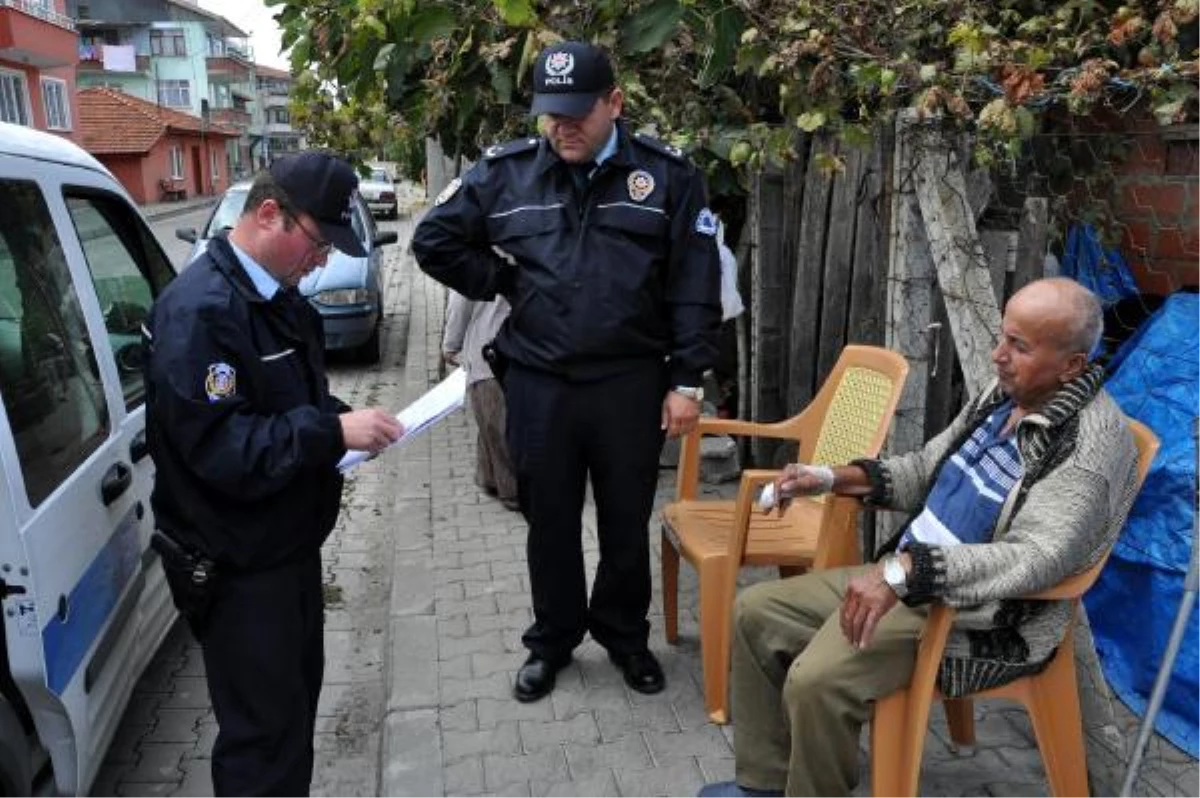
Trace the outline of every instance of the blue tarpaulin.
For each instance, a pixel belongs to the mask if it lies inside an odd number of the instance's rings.
[[[1139,295],[1137,285],[1120,251],[1112,248],[1106,250],[1101,243],[1098,232],[1091,225],[1078,224],[1071,226],[1061,264],[1061,275],[1076,280],[1091,290],[1106,308],[1121,300]]]
[[[1104,672],[1112,689],[1137,715],[1144,713],[1182,597],[1193,544],[1194,504],[1197,454],[1193,435],[1200,393],[1200,331],[1197,324],[1200,301],[1194,293],[1174,293],[1113,358],[1116,368],[1105,386],[1127,415],[1149,425],[1161,441],[1161,447],[1110,559],[1095,586],[1084,597]],[[1156,730],[1196,758],[1198,744],[1198,614],[1193,610],[1156,723]]]

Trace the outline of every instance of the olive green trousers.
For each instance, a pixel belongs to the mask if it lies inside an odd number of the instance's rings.
[[[849,579],[877,565],[868,565],[810,573],[787,579],[756,584],[739,595],[735,606],[731,688],[737,782],[743,787],[785,791],[787,795],[848,795],[859,780],[859,739],[863,723],[870,718],[871,702],[909,683],[920,635],[927,613],[899,603],[882,618],[868,647],[858,651],[843,637],[838,616]]]

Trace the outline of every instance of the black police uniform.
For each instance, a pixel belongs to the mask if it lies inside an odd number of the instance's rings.
[[[280,289],[270,302],[261,297],[223,234],[161,294],[147,319],[147,427],[149,448],[157,469],[152,501],[157,526],[184,550],[212,561],[214,572],[205,606],[188,606],[186,614],[203,648],[210,692],[220,729],[213,750],[213,782],[218,795],[307,795],[311,778],[314,724],[324,665],[322,581],[319,548],[335,524],[343,482],[335,466],[345,451],[338,414],[350,408],[330,395],[324,369],[323,335],[319,317],[294,290]],[[164,561],[177,605],[185,610],[186,574]]]
[[[651,589],[648,526],[657,480],[662,401],[672,385],[697,386],[716,357],[720,310],[716,221],[707,207],[701,175],[677,150],[651,139],[630,135],[618,121],[618,147],[584,183],[542,138],[530,138],[487,149],[477,165],[446,189],[415,230],[411,246],[423,271],[471,299],[488,300],[500,292],[513,308],[495,343],[509,364],[505,380],[510,451],[518,477],[519,502],[530,526],[527,547],[535,621],[522,638],[529,650],[551,661],[564,661],[586,632],[617,656],[646,650]],[[589,605],[581,544],[581,512],[589,474],[597,507],[600,560]]]

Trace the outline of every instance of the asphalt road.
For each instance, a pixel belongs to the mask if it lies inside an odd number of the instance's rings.
[[[178,270],[182,270],[191,251],[192,245],[177,238],[174,231],[179,228],[191,227],[198,230],[204,224],[212,210],[211,206],[195,210],[179,215],[149,222],[151,229]]]

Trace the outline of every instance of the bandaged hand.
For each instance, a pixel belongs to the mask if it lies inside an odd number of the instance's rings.
[[[796,463],[787,465],[774,482],[765,486],[759,498],[760,511],[767,512],[776,507],[782,512],[794,497],[820,494],[830,492],[834,485],[834,473],[831,467],[820,465],[809,465]]]

